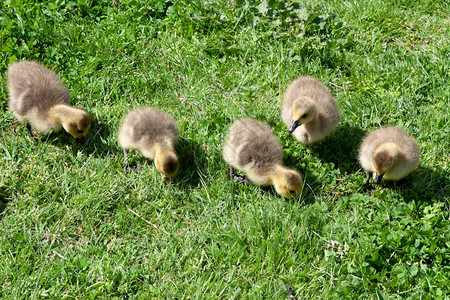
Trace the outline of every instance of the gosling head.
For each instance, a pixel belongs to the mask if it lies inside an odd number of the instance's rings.
[[[316,113],[316,106],[314,101],[309,97],[301,96],[292,103],[292,122],[288,129],[289,133],[293,133],[297,127],[310,121],[315,117]]]
[[[173,152],[167,151],[168,152],[163,152],[161,155],[156,157],[155,160],[155,165],[158,171],[166,178],[171,178],[176,175],[179,169],[179,163],[177,155]]]
[[[302,178],[300,174],[296,171],[286,168],[282,167],[272,178],[272,182],[274,186],[277,193],[285,197],[285,198],[289,198],[300,194],[302,190]]]
[[[373,155],[372,160],[374,167],[376,171],[374,182],[376,184],[380,183],[384,175],[390,171],[394,165],[397,159],[398,155],[398,148],[395,144],[391,143],[384,143],[377,147]]]
[[[94,120],[94,116],[90,116],[86,111],[79,109],[75,109],[77,110],[70,111],[67,115],[62,118],[62,124],[63,128],[75,138],[80,138],[86,136],[88,132],[90,127],[90,123]]]

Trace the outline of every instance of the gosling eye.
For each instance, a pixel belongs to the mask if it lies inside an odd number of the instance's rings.
[[[77,133],[81,133],[79,134],[83,133],[83,130],[77,129]]]
[[[291,195],[292,194],[296,193],[296,191],[294,190],[290,190]]]
[[[306,113],[302,115],[301,118],[306,118],[307,114]]]

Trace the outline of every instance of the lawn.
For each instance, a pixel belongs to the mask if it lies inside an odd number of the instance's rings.
[[[448,299],[450,295],[450,202],[449,149],[450,63],[449,4],[444,1],[419,0],[380,1],[277,1],[271,0],[207,1],[127,0],[69,1],[3,0],[0,7],[0,299],[73,298],[221,298],[289,299],[286,285],[292,287],[294,298],[403,299]],[[43,141],[34,145],[24,125],[18,122],[8,108],[6,73],[9,63],[23,59],[36,60],[56,71],[71,93],[71,104],[96,115],[84,146],[64,132],[48,136],[35,132]],[[305,184],[301,196],[289,200],[254,185],[242,185],[228,179],[228,170],[220,155],[229,124],[245,116],[268,122],[284,148],[284,164],[301,171]],[[152,105],[173,115],[182,137],[176,145],[181,161],[180,173],[166,184],[151,162],[132,151],[128,161],[139,168],[139,172],[125,173],[117,133],[122,119],[130,109]],[[289,83],[301,74],[319,78],[333,93],[343,116],[337,129],[324,141],[311,145],[300,145],[288,132],[279,115],[284,92]],[[370,194],[364,192],[365,174],[357,160],[357,148],[365,134],[383,125],[399,126],[417,139],[421,155],[419,167],[403,180],[375,185]]]

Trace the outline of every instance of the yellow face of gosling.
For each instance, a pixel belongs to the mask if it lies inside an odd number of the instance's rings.
[[[301,97],[293,102],[292,107],[292,122],[288,130],[291,134],[297,127],[310,121],[315,117],[316,113],[316,106],[312,99],[308,97]]]
[[[285,170],[279,173],[275,176],[273,180],[273,184],[277,193],[285,197],[285,198],[289,198],[297,196],[301,193],[302,189],[302,183],[303,183],[301,175],[295,171],[291,170]]]
[[[90,123],[93,121],[94,117],[92,116],[83,111],[80,111],[75,114],[68,116],[67,115],[67,120],[64,121],[62,125],[63,125],[64,129],[73,136],[73,137],[78,138],[86,136],[88,132],[90,127]]]
[[[161,157],[156,157],[155,160],[155,165],[158,171],[166,178],[170,178],[174,177],[177,173],[179,169],[179,163],[178,158],[175,154],[175,153],[170,152],[166,152],[161,155]]]

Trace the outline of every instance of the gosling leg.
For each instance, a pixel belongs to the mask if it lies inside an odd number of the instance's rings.
[[[28,123],[26,123],[26,128],[34,144],[37,144],[37,140],[35,136],[34,137],[31,127],[32,126]]]
[[[370,178],[371,178],[373,173],[372,172],[366,171],[366,182],[364,190],[370,195],[370,192],[368,192],[370,189]]]
[[[127,174],[129,171],[129,167],[127,157],[128,150],[124,148],[123,147],[124,161],[124,170]]]
[[[290,285],[286,285],[286,288],[288,292],[288,299],[290,300],[294,300],[293,291]]]

